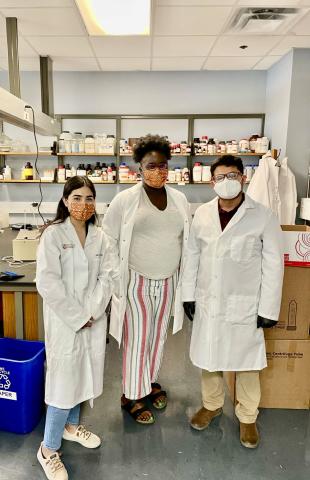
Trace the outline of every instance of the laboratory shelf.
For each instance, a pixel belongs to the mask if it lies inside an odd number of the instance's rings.
[[[214,154],[200,153],[192,155],[194,157],[206,157],[210,156],[211,157],[215,157],[227,155],[242,156],[250,156],[259,157],[263,155],[265,154],[263,154],[262,154],[250,152],[248,153],[236,153],[232,154],[228,153],[218,153]]]
[[[1,155],[6,156],[21,156],[19,157],[28,156],[35,156],[38,154],[35,152],[0,152],[0,157]],[[54,155],[50,152],[39,152],[38,155],[41,156],[51,156]]]
[[[59,153],[58,151],[57,156],[61,157],[66,156],[71,157],[69,156],[87,157],[95,157],[93,156],[100,157],[114,157],[116,156],[115,152],[114,154],[110,153]]]

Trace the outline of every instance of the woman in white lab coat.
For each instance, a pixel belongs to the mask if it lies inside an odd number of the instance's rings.
[[[79,422],[80,404],[87,400],[91,402],[102,393],[106,335],[106,317],[105,310],[112,294],[114,281],[117,276],[116,264],[105,233],[96,226],[95,200],[96,194],[94,186],[88,178],[75,176],[69,179],[65,185],[62,198],[59,203],[55,220],[43,231],[38,251],[36,281],[38,290],[43,299],[47,366],[45,399],[47,406],[47,411],[44,438],[37,455],[47,477],[56,480],[64,480],[68,478],[66,470],[57,452],[61,445],[62,438],[77,442],[88,448],[97,448],[101,442],[98,436],[86,430]]]
[[[154,424],[154,417],[143,399],[148,396],[155,409],[165,408],[167,403],[167,394],[157,382],[170,316],[174,316],[173,332],[175,333],[182,328],[183,316],[180,285],[189,231],[190,217],[189,206],[184,194],[172,188],[165,186],[168,173],[168,161],[171,157],[169,142],[165,138],[149,135],[140,139],[134,150],[134,160],[138,163],[142,177],[141,183],[117,195],[109,207],[103,223],[104,230],[109,236],[119,257],[120,267],[120,280],[119,295],[113,295],[110,332],[120,343],[123,337],[123,394],[120,405],[140,424]]]

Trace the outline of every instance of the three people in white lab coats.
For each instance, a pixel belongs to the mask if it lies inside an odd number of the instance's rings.
[[[58,451],[61,445],[62,439],[80,443],[87,448],[97,448],[101,442],[99,437],[80,424],[80,404],[87,400],[91,402],[102,393],[106,337],[106,308],[111,297],[118,274],[117,264],[106,235],[96,224],[95,202],[96,194],[93,184],[87,177],[71,177],[65,185],[62,198],[59,203],[55,220],[44,229],[38,250],[36,281],[38,290],[43,300],[46,354],[47,364],[45,398],[47,409],[44,439],[38,451],[37,457],[48,479],[55,480],[67,480],[68,476],[66,469],[60,458]]]
[[[164,137],[148,135],[139,139],[134,149],[134,160],[138,163],[142,179],[141,183],[117,195],[112,201],[104,218],[103,227],[119,257],[120,267],[120,283],[118,295],[114,295],[112,300],[111,323],[110,332],[119,342],[123,341],[123,393],[120,404],[139,424],[154,424],[155,417],[146,402],[146,396],[155,409],[164,409],[167,404],[167,394],[157,382],[170,318],[174,316],[173,333],[181,329],[184,315],[181,296],[181,283],[190,223],[189,205],[184,194],[165,185],[168,177],[168,162],[171,157],[169,142]]]
[[[259,444],[259,436],[256,425],[260,395],[259,371],[267,366],[263,328],[269,328],[276,324],[280,309],[283,274],[283,256],[279,221],[271,210],[256,202],[243,193],[244,180],[242,159],[227,155],[217,160],[211,168],[214,189],[218,197],[197,209],[191,228],[187,258],[183,274],[182,291],[185,312],[190,319],[194,317],[190,351],[190,356],[193,364],[202,369],[202,393],[203,407],[192,417],[191,426],[199,431],[205,429],[215,417],[221,414],[224,403],[223,371],[236,371],[236,414],[240,423],[240,441],[245,447],[254,448]]]

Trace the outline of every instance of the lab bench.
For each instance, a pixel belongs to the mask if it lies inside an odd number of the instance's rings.
[[[37,291],[35,282],[36,268],[36,264],[31,262],[26,262],[21,266],[11,266],[5,261],[0,260],[0,271],[10,271],[24,275],[24,277],[13,281],[0,281],[0,295],[1,299],[0,306],[0,319],[3,323],[3,335],[7,337],[30,340],[43,340],[44,336],[42,299]],[[0,233],[0,258],[12,255],[12,240],[16,237],[18,232],[10,229],[5,229],[3,233]]]

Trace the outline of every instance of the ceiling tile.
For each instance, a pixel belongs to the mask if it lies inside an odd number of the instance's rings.
[[[98,64],[94,58],[60,57],[53,57],[53,70],[56,71],[99,71]]]
[[[166,35],[170,36],[179,35],[217,35],[222,29],[229,17],[231,12],[231,7],[184,7],[158,7],[155,11],[155,24],[154,31],[155,35]]]
[[[236,0],[157,0],[156,3],[159,6],[230,6],[235,4]]]
[[[255,65],[254,70],[267,70],[273,65],[279,61],[282,57],[280,56],[269,56],[262,58],[262,60],[258,62],[259,63]]]
[[[221,36],[217,41],[210,55],[213,56],[237,56],[241,57],[254,56],[262,56],[268,53],[279,41],[281,37],[277,36]],[[242,49],[238,48],[242,45],[248,45],[248,49]]]
[[[302,18],[296,25],[295,24],[289,32],[297,35],[309,35],[310,33],[310,12]]]
[[[299,4],[300,0],[271,0],[273,1],[267,0],[239,0],[239,3],[238,1],[239,6],[243,6],[264,7],[290,7],[295,6]]]
[[[131,36],[119,37],[114,36],[112,37],[90,37],[90,40],[93,46],[96,56],[105,58],[110,57],[131,57],[135,58],[140,57],[149,57],[151,52],[151,37],[145,37]]]
[[[152,70],[163,71],[181,71],[200,70],[206,57],[166,57],[164,58],[153,58],[152,63]]]
[[[284,37],[282,41],[269,53],[272,55],[283,55],[287,53],[290,49],[294,47],[297,48],[310,48],[310,35],[308,36],[288,36]]]
[[[20,8],[41,7],[65,7],[74,5],[74,0],[0,0],[0,8]]]
[[[60,56],[69,57],[94,57],[92,50],[86,37],[60,37],[34,37],[30,36],[32,37],[27,37],[28,42],[33,46],[40,55]]]
[[[245,70],[250,69],[259,61],[261,57],[209,57],[205,65],[204,66],[204,70]]]
[[[170,56],[174,57],[179,56],[207,56],[210,50],[216,39],[216,36],[179,36],[175,37],[154,37],[153,48],[153,57],[166,57]]]
[[[19,36],[18,43],[18,48],[20,57],[33,57],[37,56],[37,54],[35,50],[27,43],[23,37]],[[7,56],[7,42],[6,37],[0,37],[0,57],[4,57]]]
[[[85,35],[86,31],[81,19],[76,8],[22,8],[24,9],[17,8],[15,9],[2,9],[2,12],[6,17],[11,16],[17,17],[19,21],[19,30],[23,36],[35,36],[40,35],[44,36],[71,35]]]
[[[127,58],[98,58],[100,66],[103,71],[150,71],[150,58],[131,58],[125,57]]]

